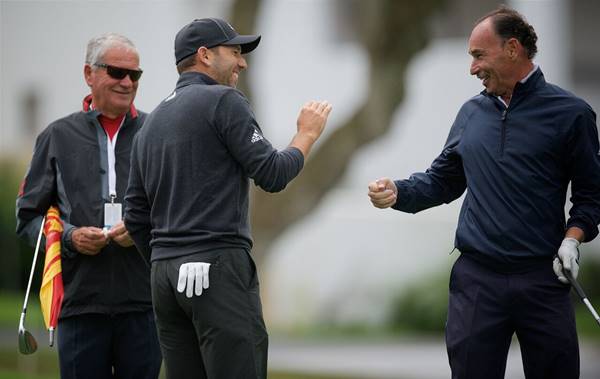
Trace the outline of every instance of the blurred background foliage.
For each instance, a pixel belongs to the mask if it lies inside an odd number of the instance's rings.
[[[33,252],[24,242],[17,238],[15,231],[16,226],[15,221],[15,203],[20,183],[25,173],[26,167],[26,163],[20,161],[14,158],[0,157],[0,201],[0,245],[2,249],[0,256],[0,294],[4,291],[12,291],[23,290],[27,280]],[[39,275],[37,275],[36,284],[40,283]]]
[[[424,277],[406,288],[397,291],[398,295],[394,302],[390,312],[387,327],[391,331],[398,334],[443,334],[447,315],[448,291],[450,268],[444,271]],[[600,304],[600,260],[584,258],[586,254],[582,253],[582,263],[578,281],[582,286],[588,298],[598,311]],[[575,306],[578,334],[583,338],[600,341],[600,328],[588,310],[574,291],[572,291],[572,300]]]

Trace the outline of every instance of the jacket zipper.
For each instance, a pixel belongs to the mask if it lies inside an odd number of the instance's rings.
[[[501,121],[502,121],[501,130],[501,144],[500,149],[501,147],[500,156],[502,157],[504,152],[506,135],[506,124],[505,122],[508,109],[509,108],[505,108],[502,112]]]

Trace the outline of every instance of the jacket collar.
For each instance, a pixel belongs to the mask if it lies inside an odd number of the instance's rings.
[[[101,113],[95,109],[92,104],[92,95],[90,94],[83,99],[83,105],[82,103],[83,111],[83,112],[88,113],[95,118]],[[138,113],[136,108],[134,104],[132,103],[131,105],[128,113],[129,113],[132,119],[134,119],[138,117]]]
[[[516,83],[513,93],[512,97],[514,98],[520,95],[524,95],[539,87],[544,85],[546,82],[543,74],[539,66],[530,76],[524,83],[520,81]]]
[[[511,104],[514,99],[519,97],[524,96],[530,92],[546,84],[545,79],[540,67],[538,66],[535,70],[524,83],[520,81],[516,83],[513,92],[511,99]],[[496,96],[490,94],[484,89],[481,94],[492,98],[496,98]]]
[[[176,87],[177,89],[193,84],[197,84],[214,85],[219,83],[206,74],[194,71],[188,71],[190,72],[185,72],[181,74],[177,83]]]

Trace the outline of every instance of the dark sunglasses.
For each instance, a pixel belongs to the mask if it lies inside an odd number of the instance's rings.
[[[109,65],[102,63],[98,63],[93,65],[95,66],[105,68],[107,73],[111,78],[115,79],[120,80],[124,79],[128,74],[132,82],[137,82],[140,78],[143,72],[142,70],[132,70],[118,67]]]

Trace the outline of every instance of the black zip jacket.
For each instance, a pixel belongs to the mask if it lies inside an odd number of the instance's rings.
[[[109,202],[108,187],[107,151],[106,142],[108,137],[97,119],[99,113],[93,110],[88,112],[77,112],[51,123],[37,138],[31,164],[23,182],[16,204],[17,233],[35,247],[42,217],[51,205],[58,204],[64,225],[61,247],[64,298],[60,318],[87,313],[113,314],[136,311],[146,311],[151,309],[150,276],[148,265],[134,247],[124,248],[111,241],[98,255],[88,256],[74,251],[70,241],[74,227],[83,226],[104,227],[104,203]],[[115,159],[117,202],[121,202],[126,189],[129,174],[131,145],[135,135],[144,121],[145,115],[132,107],[119,131],[116,144]]]
[[[266,191],[274,192],[282,190],[300,171],[303,165],[303,155],[297,148],[290,148],[277,152],[262,134],[247,100],[240,92],[230,87],[219,85],[208,76],[195,72],[188,72],[181,75],[174,92],[162,102],[148,117],[133,146],[130,180],[125,200],[125,224],[140,251],[151,254],[153,260],[172,258],[217,248],[236,247],[251,249],[252,243],[248,218],[249,196],[249,178]]]
[[[425,173],[414,174],[407,180],[395,181],[400,195],[394,209],[414,213],[458,198],[466,189],[467,193],[459,216],[455,245],[460,251],[496,269],[503,271],[521,271],[538,261],[550,261],[557,252],[567,228],[577,226],[585,232],[585,241],[590,241],[597,236],[600,219],[600,161],[598,135],[595,112],[583,100],[556,86],[546,82],[539,67],[526,82],[516,85],[508,108],[496,97],[483,92],[463,105],[456,118],[443,151]],[[571,183],[571,207],[569,220],[565,222],[565,202],[569,183]]]

